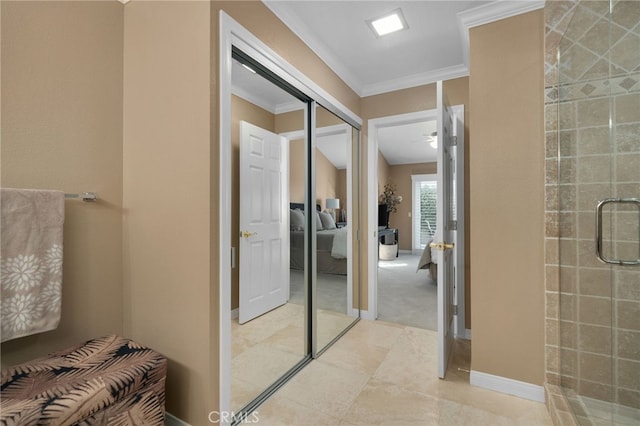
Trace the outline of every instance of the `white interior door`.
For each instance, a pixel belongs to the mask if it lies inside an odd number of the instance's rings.
[[[288,195],[288,152],[287,139],[246,122],[240,121],[240,214],[239,275],[240,279],[239,292],[239,322],[242,324],[283,304],[288,300],[289,290],[289,234]]]
[[[431,246],[437,249],[438,255],[438,278],[437,282],[438,322],[438,373],[440,378],[444,379],[453,344],[453,313],[455,273],[453,256],[454,240],[453,232],[455,227],[456,211],[456,203],[454,195],[454,175],[455,165],[454,116],[444,94],[442,81],[437,82],[438,149],[437,191],[438,195],[437,210],[437,229],[438,241],[434,241]]]

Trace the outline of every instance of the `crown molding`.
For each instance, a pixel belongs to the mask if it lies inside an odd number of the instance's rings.
[[[466,65],[461,64],[454,66],[448,67],[423,73],[415,74],[400,78],[367,85],[363,87],[361,97],[370,96],[424,85],[434,83],[440,80],[448,80],[456,78],[465,77],[470,74]]]
[[[504,19],[539,9],[544,8],[545,0],[498,0],[496,1],[457,13],[458,21],[458,25],[463,45],[463,53],[464,63],[468,68],[469,46],[469,29],[478,26]]]
[[[301,101],[297,100],[293,101],[277,104],[275,110],[275,114],[281,114],[293,111],[302,110],[304,110],[305,106]]]
[[[497,0],[497,1],[460,12],[457,15],[460,23],[467,29],[525,13],[542,8],[546,5],[544,0]]]
[[[233,84],[231,90],[232,94],[269,112],[276,115],[293,111],[302,110],[304,109],[304,104],[298,100],[293,100],[289,102],[281,103],[274,105],[266,100],[257,96],[244,88]]]
[[[367,85],[354,76],[348,68],[334,56],[322,40],[310,33],[298,17],[287,8],[287,1],[262,0],[263,4],[297,36],[355,92],[358,96],[363,97],[429,84],[439,80],[444,80],[468,76],[469,29],[481,25],[539,9],[544,7],[545,0],[498,0],[491,3],[458,13],[458,25],[463,46],[463,64]]]
[[[277,106],[275,107],[268,102],[252,93],[244,88],[240,87],[236,85],[232,85],[231,90],[232,94],[241,98],[248,102],[253,104],[273,114],[276,114]]]
[[[262,0],[263,4],[298,37],[335,73],[357,94],[362,97],[361,93],[362,84],[342,62],[337,59],[326,45],[317,37],[310,33],[298,17],[287,8],[286,1]]]

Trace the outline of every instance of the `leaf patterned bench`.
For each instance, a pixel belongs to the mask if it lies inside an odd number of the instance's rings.
[[[0,425],[164,425],[165,384],[167,364],[166,358],[153,350],[116,335],[111,335],[87,341],[76,347],[6,369],[1,374],[0,401]]]

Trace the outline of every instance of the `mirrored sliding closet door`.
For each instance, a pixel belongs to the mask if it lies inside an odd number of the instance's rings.
[[[357,240],[359,223],[358,198],[359,130],[340,116],[339,109],[331,106],[321,107],[315,99],[324,99],[259,53],[262,62],[234,45],[231,54],[230,142],[231,150],[231,221],[230,225],[232,257],[230,303],[230,410],[237,414],[233,423],[240,423],[243,413],[250,413],[279,387],[341,336],[359,317],[360,288],[358,274],[359,247]]]
[[[304,141],[291,141],[280,135],[278,107],[284,104],[296,110],[284,120],[304,130],[305,124],[305,103],[259,74],[256,66],[237,53],[232,64],[231,136],[232,140],[232,245],[237,248],[237,265],[232,271],[231,310],[231,408],[235,413],[247,405],[308,356],[304,279],[305,265],[304,225],[306,221],[304,209],[290,209],[291,204],[304,202],[305,162]]]
[[[316,224],[315,241],[315,305],[317,350],[321,352],[330,343],[344,332],[359,315],[359,291],[354,279],[356,267],[357,242],[354,231],[357,227],[354,212],[354,195],[358,193],[354,180],[357,156],[357,130],[320,105],[316,110],[315,147],[313,154],[315,178]]]

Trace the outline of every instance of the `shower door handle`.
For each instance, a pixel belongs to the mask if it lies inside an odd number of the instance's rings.
[[[640,259],[632,260],[628,260],[606,259],[602,253],[602,212],[605,205],[610,204],[632,204],[638,207],[640,214],[640,199],[634,198],[609,198],[599,201],[596,207],[596,255],[599,260],[605,263],[625,266],[640,265]],[[640,237],[639,239],[639,245],[640,243]]]

